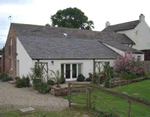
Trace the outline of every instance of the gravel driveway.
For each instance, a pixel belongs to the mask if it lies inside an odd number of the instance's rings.
[[[53,111],[56,110],[60,110],[64,109],[68,107],[68,101],[60,97],[56,97],[50,94],[44,94],[46,95],[40,94],[36,91],[31,88],[33,87],[27,88],[15,88],[14,85],[7,82],[0,82],[0,106],[4,106],[2,105],[9,106],[13,106],[19,108],[27,107],[31,106],[35,108],[35,107]]]

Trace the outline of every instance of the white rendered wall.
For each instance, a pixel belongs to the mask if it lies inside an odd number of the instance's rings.
[[[123,31],[119,31],[116,33],[121,33],[125,34],[130,38],[137,44],[132,47],[139,50],[150,49],[150,29],[146,22],[144,21],[141,22],[135,27],[135,29]]]
[[[25,49],[18,38],[17,39],[17,52],[18,56],[17,54],[17,60],[19,60],[19,77],[22,77],[24,75],[25,76],[29,74],[30,70],[30,69],[32,66],[32,61],[31,57],[30,57]]]
[[[138,56],[141,56],[141,61],[144,61],[144,54],[133,54],[133,55],[136,59],[137,61]]]
[[[121,55],[125,55],[125,52],[111,46],[104,43],[103,44],[105,45],[116,52]],[[138,56],[141,56],[141,61],[144,61],[144,53],[142,54],[132,54],[134,58],[135,56],[136,60]]]
[[[41,60],[38,62],[48,62],[48,66],[49,70],[53,70],[55,73],[58,69],[59,70],[61,74],[61,64],[68,64],[71,63],[69,64],[74,63],[81,63],[82,65],[82,70],[81,68],[82,73],[86,78],[89,77],[89,73],[93,73],[93,60]],[[101,61],[110,62],[110,65],[113,66],[113,64],[114,60],[94,60],[97,61]],[[38,61],[37,60],[33,60],[33,64],[36,64],[34,63]],[[51,63],[51,61],[54,61],[54,64]]]

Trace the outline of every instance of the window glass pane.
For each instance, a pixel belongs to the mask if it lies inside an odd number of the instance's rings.
[[[64,64],[61,64],[61,76],[64,76]]]
[[[70,78],[70,64],[66,64],[66,77],[67,79]]]
[[[72,76],[73,78],[77,78],[77,67],[76,69],[77,65],[76,64],[72,64]]]
[[[78,75],[81,74],[81,64],[78,64]]]

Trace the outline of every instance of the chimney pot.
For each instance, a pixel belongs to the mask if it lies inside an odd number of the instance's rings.
[[[145,16],[142,14],[140,14],[139,19],[141,21],[145,21]]]
[[[105,25],[105,27],[106,27],[110,26],[110,22],[108,20]]]

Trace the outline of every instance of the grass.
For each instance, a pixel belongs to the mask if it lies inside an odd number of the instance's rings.
[[[150,101],[150,80],[145,80],[140,82],[139,82],[127,85],[116,87],[112,89],[114,89],[121,92],[126,92],[131,95],[134,93],[135,93],[139,94],[136,96]]]
[[[89,115],[90,117],[94,117],[93,113],[94,114],[92,111],[88,111],[84,109],[67,109],[60,111],[45,111],[40,109],[36,109],[36,111],[28,114],[22,115],[24,114],[20,114],[19,110],[13,107],[0,107],[0,109],[2,113],[1,115],[0,113],[0,117],[75,117],[73,116],[82,117],[84,115]]]
[[[93,103],[92,105],[96,107],[98,109],[104,111],[111,112],[108,108],[100,99],[102,100],[106,102],[110,108],[111,108],[117,112],[121,117],[125,117],[127,116],[128,104],[127,100],[122,98],[120,98],[116,96],[109,94],[98,91],[94,91],[93,93],[92,91],[92,100],[96,101],[95,102],[95,106]],[[150,80],[147,80],[143,81],[120,87],[113,88],[116,89],[119,91],[128,92],[132,94],[133,93],[139,93],[141,98],[148,99],[150,98]],[[143,104],[135,102],[131,102],[131,117],[150,117],[150,106],[147,106]],[[73,94],[71,97],[72,102],[79,103],[83,103],[84,106],[86,106],[86,95],[85,93],[82,93],[78,94]],[[68,96],[63,96],[63,98],[68,99]],[[97,97],[101,97],[100,98],[99,100]],[[96,97],[94,97],[95,94]]]

